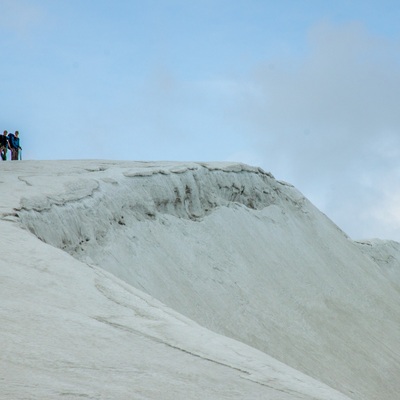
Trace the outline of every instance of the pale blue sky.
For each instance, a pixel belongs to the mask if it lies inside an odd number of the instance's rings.
[[[24,159],[98,159],[204,161],[239,161],[258,166],[293,184],[353,238],[378,237],[400,240],[400,115],[398,108],[400,101],[400,5],[397,1],[245,0],[0,0],[0,110],[0,129],[20,130]]]

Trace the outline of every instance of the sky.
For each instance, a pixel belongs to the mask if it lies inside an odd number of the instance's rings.
[[[238,0],[0,0],[0,130],[20,131],[23,160],[83,159],[205,161],[237,161],[261,167],[279,179],[291,183],[353,239],[380,238],[400,241],[400,38],[400,4],[396,1]]]

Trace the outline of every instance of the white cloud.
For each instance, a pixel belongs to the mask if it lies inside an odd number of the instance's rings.
[[[385,236],[396,234],[399,241],[400,211],[395,204],[395,197],[391,194],[397,182],[400,150],[400,114],[397,109],[400,102],[400,70],[398,66],[399,43],[375,37],[359,24],[335,26],[325,22],[313,28],[309,34],[309,50],[302,60],[270,60],[256,71],[252,80],[258,91],[257,95],[249,93],[243,108],[246,116],[251,122],[251,130],[258,140],[265,163],[264,168],[271,170],[276,176],[294,183],[301,190],[347,232],[352,236],[367,235],[384,232]],[[366,223],[365,214],[374,214],[373,223]],[[395,222],[390,229],[386,226],[388,219]],[[375,211],[382,208],[382,213]]]

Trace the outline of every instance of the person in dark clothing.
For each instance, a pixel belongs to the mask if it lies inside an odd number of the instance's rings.
[[[3,161],[5,161],[7,158],[8,143],[8,139],[7,135],[8,133],[6,129],[3,133],[4,134],[0,136],[0,154]]]
[[[8,137],[9,146],[11,151],[11,160],[18,160],[19,158],[19,150],[23,150],[22,149],[20,146],[19,132],[15,130],[15,134],[9,134]]]

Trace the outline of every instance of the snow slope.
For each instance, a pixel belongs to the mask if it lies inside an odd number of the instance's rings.
[[[3,350],[0,357],[0,396],[5,399],[74,397],[156,399],[182,398],[299,399],[397,399],[399,391],[400,354],[399,327],[400,320],[399,253],[380,246],[381,259],[391,255],[391,273],[386,272],[376,258],[376,242],[355,243],[290,185],[275,180],[273,176],[259,169],[240,164],[203,163],[80,161],[38,162],[0,163],[2,191],[0,231],[5,253],[0,263],[1,339]]]
[[[371,259],[379,265],[384,275],[399,289],[400,287],[400,269],[399,265],[400,255],[400,243],[388,240],[373,239],[371,240],[367,240],[356,242],[356,243],[364,254],[368,255]]]

